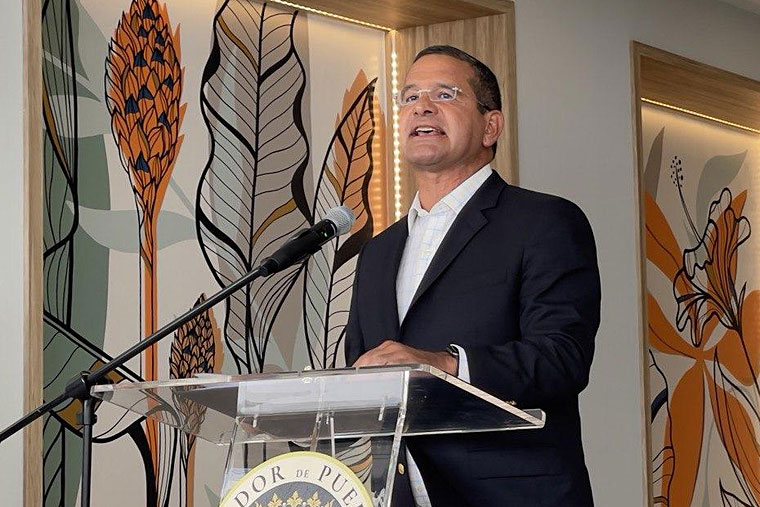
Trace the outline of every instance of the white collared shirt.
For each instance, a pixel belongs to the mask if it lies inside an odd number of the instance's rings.
[[[396,280],[397,309],[400,323],[404,320],[419,285],[443,239],[461,210],[493,172],[489,163],[459,185],[434,205],[428,212],[420,206],[419,193],[416,194],[408,214],[408,235]],[[406,453],[409,477],[415,502],[419,507],[432,507],[420,472],[408,449]],[[462,348],[452,342],[459,352],[459,366],[458,377],[469,383],[470,377],[466,354]]]

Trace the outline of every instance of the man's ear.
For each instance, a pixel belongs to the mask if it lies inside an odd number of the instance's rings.
[[[486,124],[483,139],[483,143],[484,147],[489,147],[496,143],[504,128],[504,117],[502,112],[497,110],[492,110],[483,114],[486,120]]]

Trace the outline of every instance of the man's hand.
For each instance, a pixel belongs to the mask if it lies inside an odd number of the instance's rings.
[[[354,362],[354,367],[387,365],[392,364],[407,364],[414,363],[427,364],[453,375],[457,375],[458,365],[458,360],[446,351],[438,352],[431,352],[413,348],[392,340],[386,340],[377,347],[366,352]]]

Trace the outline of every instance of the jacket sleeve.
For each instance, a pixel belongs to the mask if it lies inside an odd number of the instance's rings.
[[[600,284],[594,239],[589,223],[581,210],[567,200],[556,200],[535,215],[535,226],[524,248],[520,272],[519,319],[520,338],[498,345],[478,347],[464,347],[467,354],[472,384],[505,400],[513,400],[521,407],[540,407],[559,399],[575,396],[587,386],[594,347],[594,338],[599,325],[600,301]]]
[[[345,354],[346,366],[351,366],[364,352],[364,343],[363,336],[359,319],[359,303],[361,287],[360,282],[361,264],[364,248],[362,248],[358,254],[355,273],[348,321],[346,326],[345,341]]]

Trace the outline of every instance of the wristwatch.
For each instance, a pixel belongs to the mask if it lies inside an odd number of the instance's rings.
[[[457,366],[455,376],[459,377],[458,376],[459,372],[459,350],[455,345],[451,344],[450,343],[446,349],[446,352],[456,359],[457,363]]]

